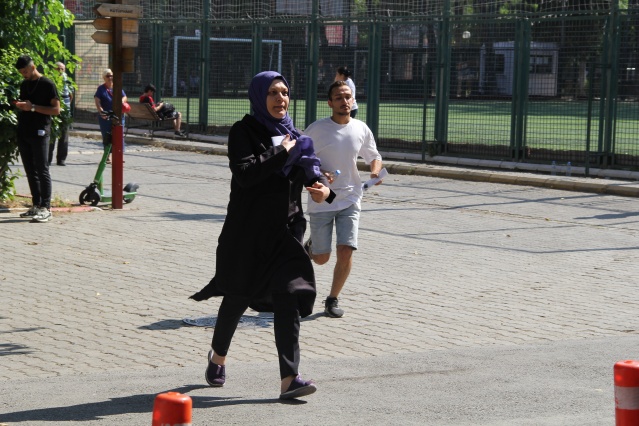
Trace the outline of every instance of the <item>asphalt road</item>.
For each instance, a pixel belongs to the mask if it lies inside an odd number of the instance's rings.
[[[217,389],[207,387],[203,377],[212,328],[188,326],[183,318],[214,319],[220,300],[197,303],[186,299],[213,276],[215,248],[228,200],[230,174],[225,156],[205,154],[203,146],[192,144],[193,150],[167,150],[161,140],[155,145],[128,144],[124,181],[140,183],[139,196],[117,212],[104,205],[98,210],[73,213],[58,211],[47,225],[20,220],[17,210],[0,212],[3,252],[0,270],[0,423],[27,425],[149,425],[155,395],[176,390],[193,399],[193,425],[226,424],[377,425],[396,424],[461,425],[614,425],[613,363],[636,358],[639,339],[637,283],[639,218],[636,198],[520,185],[522,173],[500,173],[519,185],[461,180],[468,170],[428,166],[423,169],[446,171],[448,178],[392,173],[383,184],[365,193],[358,253],[340,302],[347,314],[340,320],[322,316],[321,304],[328,291],[333,263],[316,268],[318,279],[316,313],[302,322],[302,375],[317,380],[319,391],[306,399],[285,404],[278,400],[279,381],[271,320],[248,311],[229,351],[227,386]],[[52,166],[54,195],[73,202],[92,179],[101,155],[99,142],[75,135],[66,167]],[[638,189],[635,183],[572,178],[573,189],[594,184]],[[26,178],[16,181],[20,193],[28,193]],[[407,165],[388,161],[389,169],[401,170]]]

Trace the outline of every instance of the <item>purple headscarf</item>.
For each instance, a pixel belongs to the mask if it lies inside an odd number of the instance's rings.
[[[254,76],[249,87],[248,93],[254,116],[260,123],[267,127],[273,136],[290,134],[291,138],[295,139],[302,134],[296,129],[292,120],[287,112],[284,118],[278,119],[271,115],[266,106],[266,101],[269,87],[275,79],[280,79],[286,86],[290,93],[290,88],[289,84],[281,74],[273,71],[265,71]]]
[[[271,115],[266,106],[266,101],[269,87],[275,79],[280,79],[286,86],[290,93],[290,86],[284,77],[279,73],[272,71],[266,71],[260,73],[253,77],[248,90],[249,98],[253,111],[253,116],[268,129],[272,136],[283,135],[288,135],[297,140],[296,145],[290,150],[288,159],[282,170],[282,175],[287,176],[294,165],[303,167],[308,181],[321,177],[320,164],[320,160],[315,156],[312,139],[310,137],[303,135],[296,129],[292,120],[287,112],[284,118],[278,119]]]

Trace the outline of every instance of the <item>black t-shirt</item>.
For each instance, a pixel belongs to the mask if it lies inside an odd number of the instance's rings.
[[[20,100],[25,101],[29,100],[33,104],[37,106],[51,106],[51,99],[59,99],[57,88],[51,80],[45,77],[41,77],[36,80],[23,80],[20,86]],[[18,113],[18,134],[22,136],[34,136],[38,135],[38,130],[44,130],[46,134],[50,134],[51,126],[51,116],[35,112],[19,110]]]

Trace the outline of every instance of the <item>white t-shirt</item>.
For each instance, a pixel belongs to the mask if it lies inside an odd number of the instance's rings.
[[[357,102],[356,99],[356,88],[354,83],[352,79],[348,78],[345,81],[348,86],[351,90],[353,99],[353,106],[352,104],[351,110],[357,110],[358,108]]]
[[[316,203],[308,196],[307,213],[344,210],[354,204],[361,208],[362,190],[362,182],[357,167],[357,159],[359,155],[368,165],[374,160],[382,160],[381,156],[377,150],[373,134],[365,123],[357,119],[352,119],[345,125],[337,124],[329,117],[314,122],[303,132],[313,139],[315,152],[320,159],[322,170],[332,172],[340,169],[340,173],[329,186],[336,193],[336,197],[332,203]]]

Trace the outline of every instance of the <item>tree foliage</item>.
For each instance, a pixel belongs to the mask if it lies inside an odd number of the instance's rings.
[[[62,30],[71,26],[73,21],[73,15],[65,9],[61,0],[1,0],[0,5],[0,201],[13,198],[15,194],[14,182],[18,175],[10,169],[18,157],[16,133],[17,127],[16,112],[10,101],[18,99],[20,85],[22,78],[14,66],[18,57],[25,54],[31,56],[41,72],[60,86],[62,82],[58,73],[54,71],[56,61],[66,62],[68,70],[72,72],[79,59],[65,48],[59,36]]]

